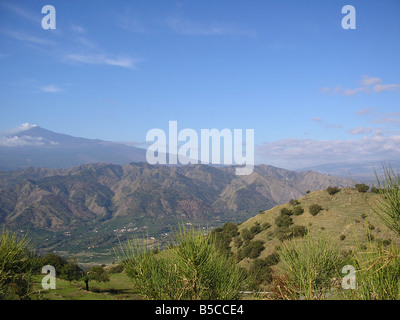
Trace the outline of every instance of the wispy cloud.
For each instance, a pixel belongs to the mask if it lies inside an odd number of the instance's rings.
[[[75,33],[80,34],[84,34],[86,33],[86,29],[83,27],[79,25],[73,24],[71,26],[71,30]]]
[[[74,61],[80,63],[98,65],[105,65],[116,66],[131,69],[135,69],[137,63],[138,63],[142,60],[136,59],[136,60],[126,56],[113,56],[102,54],[87,55],[83,54],[70,54],[66,56],[66,60]]]
[[[39,13],[32,12],[21,6],[17,6],[8,2],[2,2],[1,5],[3,7],[17,15],[36,24],[40,25],[42,17]]]
[[[257,35],[255,31],[251,30],[247,30],[235,27],[230,25],[226,25],[218,23],[208,24],[202,24],[194,22],[189,20],[185,20],[180,18],[171,18],[166,19],[166,24],[173,32],[184,35],[198,35],[211,36],[238,35],[250,37],[254,37]]]
[[[325,87],[321,89],[321,92],[329,94],[340,94],[344,96],[353,96],[359,93],[381,93],[387,91],[400,91],[400,84],[382,84],[383,80],[380,78],[367,76],[363,76],[360,82],[360,86],[355,88],[348,89],[344,88],[340,85],[333,88],[329,87]]]
[[[348,128],[347,132],[353,135],[368,134],[372,132],[372,128],[366,127],[364,127],[360,126],[360,127],[349,129]]]
[[[63,91],[62,89],[55,85],[49,85],[41,87],[41,89],[43,92],[50,93],[58,93]]]
[[[7,30],[2,29],[0,32],[8,37],[12,38],[19,41],[25,42],[42,45],[48,44],[52,44],[55,42],[40,38],[35,36],[21,31],[11,30],[5,29]]]
[[[373,110],[370,108],[366,108],[368,107],[361,109],[355,112],[356,115],[361,115],[359,116],[371,114]]]

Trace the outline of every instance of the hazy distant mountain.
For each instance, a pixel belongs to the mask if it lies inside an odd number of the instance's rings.
[[[64,168],[68,168],[90,163],[108,163],[123,164],[131,162],[136,162],[145,161],[145,156],[146,150],[122,144],[94,139],[88,139],[75,137],[68,135],[53,132],[34,125],[24,124],[16,131],[0,135],[0,170],[13,170],[31,167]]]
[[[352,179],[363,182],[372,184],[376,183],[375,170],[380,178],[383,174],[382,164],[390,165],[390,164],[396,173],[400,168],[400,160],[394,160],[389,161],[377,162],[373,163],[369,162],[349,163],[339,163],[323,164],[315,166],[304,168],[297,171],[313,171],[340,177],[344,177],[348,179]]]

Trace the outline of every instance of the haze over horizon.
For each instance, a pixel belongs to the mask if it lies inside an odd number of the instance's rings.
[[[3,136],[34,125],[55,132],[83,138],[120,142],[144,148],[146,133],[155,127],[168,131],[168,121],[177,120],[179,129],[191,128],[199,132],[203,128],[255,129],[255,162],[291,169],[337,162],[376,162],[400,159],[400,59],[400,3],[396,1],[300,1],[217,1],[137,1],[105,1],[65,2],[0,1],[0,98],[1,104],[0,131]],[[42,6],[50,4],[56,8],[57,25],[55,30],[42,30]],[[356,30],[342,29],[342,6],[352,4],[356,10]],[[0,146],[6,142],[0,138]]]

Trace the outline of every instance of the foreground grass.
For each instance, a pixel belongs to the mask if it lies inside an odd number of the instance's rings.
[[[110,282],[100,282],[92,281],[90,291],[86,291],[84,282],[73,281],[71,282],[57,278],[56,283],[56,289],[43,290],[41,284],[43,277],[44,276],[40,275],[34,277],[34,291],[39,293],[38,298],[46,300],[137,300],[141,298],[136,294],[132,288],[131,281],[124,272],[122,273],[110,274]]]

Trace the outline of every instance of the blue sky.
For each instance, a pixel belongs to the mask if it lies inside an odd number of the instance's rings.
[[[191,128],[199,132],[204,128],[255,129],[256,162],[291,168],[335,161],[374,161],[400,159],[400,2],[396,0],[374,1],[288,1],[239,1],[235,0],[193,1],[93,1],[12,1],[0,0],[0,131],[5,131],[24,123],[36,124],[47,129],[76,136],[113,141],[125,141],[142,146],[148,131],[154,128],[168,129],[168,120],[178,120],[178,129]],[[44,30],[41,25],[43,5],[52,4],[56,10],[56,30]],[[352,4],[356,10],[356,30],[342,29],[342,6]]]

